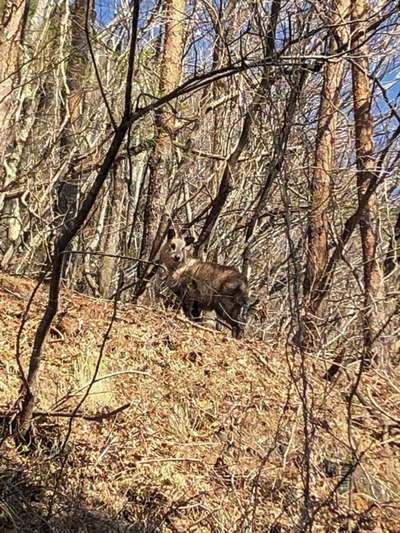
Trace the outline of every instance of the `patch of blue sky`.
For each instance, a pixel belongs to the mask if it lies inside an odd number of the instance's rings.
[[[382,84],[386,91],[389,98],[393,102],[399,107],[400,95],[400,65],[398,65],[386,76],[382,82]]]
[[[111,22],[115,17],[128,11],[128,9],[132,9],[133,4],[133,0],[96,0],[96,15],[97,21],[100,25],[105,26]],[[140,0],[140,19],[142,23],[147,17],[149,11],[153,9],[158,2],[155,0]]]
[[[115,17],[122,6],[122,0],[96,0],[96,15],[97,21],[100,25],[105,26]]]

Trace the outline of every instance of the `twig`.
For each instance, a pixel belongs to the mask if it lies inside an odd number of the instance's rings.
[[[77,413],[75,408],[74,412],[56,411],[34,411],[33,416],[36,417],[42,416],[55,417],[64,417],[72,419],[78,418],[87,420],[92,421],[100,421],[111,418],[117,414],[125,410],[131,406],[131,402],[123,405],[109,412],[105,413],[101,413],[94,415],[89,415],[81,413]]]
[[[29,391],[29,385],[22,366],[21,359],[21,338],[27,319],[29,311],[34,299],[36,294],[44,280],[48,272],[47,268],[42,274],[39,279],[29,298],[28,302],[25,308],[18,331],[16,338],[16,349],[15,356],[17,363],[21,379],[26,390]]]
[[[137,374],[146,376],[155,379],[153,375],[147,372],[140,371],[134,370],[129,370],[125,371],[117,371],[103,376],[95,379],[93,383],[96,383],[101,381],[118,375],[131,374]],[[57,409],[70,398],[77,395],[83,390],[87,387],[91,385],[92,380],[76,390],[67,394],[63,397],[57,402],[53,405],[53,409]]]

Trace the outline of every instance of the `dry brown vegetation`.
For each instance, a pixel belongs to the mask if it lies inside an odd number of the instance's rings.
[[[327,363],[314,356],[303,359],[288,346],[248,339],[237,341],[224,334],[188,323],[180,314],[159,312],[140,306],[120,304],[104,353],[97,382],[73,422],[69,440],[62,454],[57,456],[72,418],[58,415],[72,413],[93,374],[102,341],[112,316],[113,303],[95,300],[64,289],[62,293],[62,314],[56,319],[46,345],[37,408],[52,416],[35,416],[35,451],[29,455],[17,452],[10,438],[3,443],[0,459],[0,531],[31,531],[232,532],[295,532],[303,510],[306,478],[309,482],[315,532],[354,531],[399,532],[400,471],[398,434],[400,419],[400,372],[384,373],[376,368],[363,372],[355,396],[351,391],[357,380],[357,364],[339,373],[332,383],[322,379]],[[12,411],[20,384],[15,354],[16,333],[35,281],[0,274],[1,321],[0,395],[3,414]],[[46,288],[42,288],[32,307],[22,336],[22,363],[28,364],[31,339],[43,311]],[[123,410],[109,417],[103,416],[122,406]],[[304,375],[308,384],[304,395]]]
[[[309,533],[399,532],[400,334],[400,135],[399,92],[400,0],[336,0],[303,2],[219,0],[97,1],[0,0],[0,295],[2,299],[0,385],[0,531],[66,532],[71,531]],[[163,304],[204,307],[200,293],[172,302],[158,264],[165,237],[173,229],[194,240],[190,256],[240,271],[249,282],[251,310],[243,340],[235,341],[226,333],[189,323],[178,311],[161,312]],[[48,279],[29,304],[38,276]],[[193,278],[188,285],[199,288],[202,280]],[[226,302],[225,313],[234,318]]]

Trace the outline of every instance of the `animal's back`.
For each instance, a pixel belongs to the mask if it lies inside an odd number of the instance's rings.
[[[196,259],[191,259],[184,265],[177,270],[174,276],[184,291],[186,289],[192,300],[199,300],[204,307],[211,307],[215,304],[216,300],[230,298],[234,299],[239,304],[246,305],[248,300],[248,284],[246,278],[234,267],[222,265],[216,263],[200,261]]]

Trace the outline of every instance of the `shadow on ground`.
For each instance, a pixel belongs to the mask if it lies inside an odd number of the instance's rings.
[[[143,493],[139,496],[130,490],[127,496],[127,505],[117,513],[114,509],[108,509],[101,500],[101,494],[92,507],[86,505],[82,490],[74,488],[73,492],[69,489],[65,492],[60,491],[57,495],[52,516],[48,512],[50,499],[52,495],[51,487],[47,487],[33,472],[26,471],[20,466],[15,465],[0,454],[0,532],[11,533],[104,533],[120,532],[137,533],[159,533],[163,531],[175,531],[169,527],[169,513],[165,511],[165,503],[160,496],[154,493]]]

